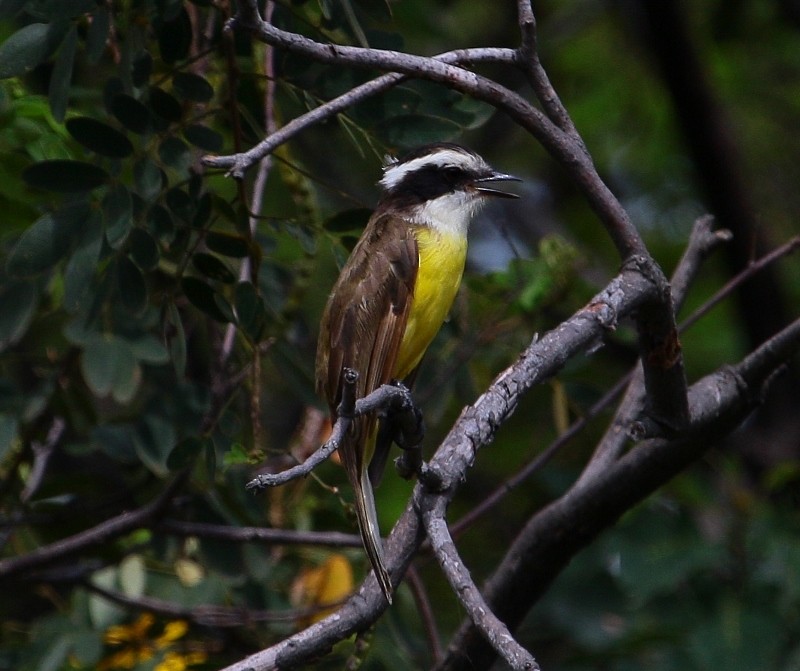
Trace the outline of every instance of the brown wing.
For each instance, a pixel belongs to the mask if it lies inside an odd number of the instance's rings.
[[[343,269],[331,294],[322,319],[316,364],[316,381],[318,393],[325,397],[334,413],[341,397],[341,374],[344,366],[358,370],[357,398],[363,397],[391,379],[413,298],[413,289],[418,267],[418,251],[416,241],[407,222],[389,214],[378,214],[373,216]]]
[[[419,264],[417,242],[406,222],[396,217],[378,213],[373,216],[337,280],[323,315],[317,352],[316,381],[318,393],[324,395],[334,416],[341,398],[342,369],[348,366],[359,373],[355,396],[360,399],[391,379],[413,299],[413,289]],[[354,501],[362,540],[378,581],[388,602],[392,602],[392,583],[385,564],[376,511],[367,467],[374,451],[378,419],[374,413],[357,417],[339,448],[339,453],[355,495]]]

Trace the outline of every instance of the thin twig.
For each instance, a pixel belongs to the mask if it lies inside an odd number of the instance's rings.
[[[27,503],[39,487],[47,469],[47,465],[51,456],[61,439],[66,427],[65,421],[60,417],[55,417],[43,443],[36,441],[31,444],[34,459],[30,474],[20,495],[21,503]]]
[[[82,584],[87,590],[117,604],[138,610],[149,611],[172,618],[181,618],[203,626],[216,627],[240,627],[250,625],[256,622],[271,622],[275,623],[296,622],[332,608],[330,604],[324,606],[289,610],[280,612],[206,604],[187,606],[155,597],[145,596],[136,597],[102,587],[89,580]]]
[[[447,502],[444,497],[438,496],[431,503],[430,499],[424,503],[421,512],[422,520],[435,557],[459,601],[466,610],[467,615],[498,654],[515,671],[539,671],[539,667],[533,656],[515,640],[506,626],[493,612],[483,598],[460,557],[451,536],[444,516]]]
[[[338,448],[345,436],[354,417],[384,409],[389,409],[396,412],[414,413],[415,409],[408,389],[401,385],[387,384],[380,387],[362,399],[355,400],[355,378],[349,378],[345,373],[343,387],[342,402],[337,413],[337,419],[332,428],[331,435],[325,443],[302,463],[275,474],[260,474],[245,485],[247,489],[261,489],[278,486],[295,479],[305,477],[321,463],[329,458]]]
[[[412,564],[406,575],[406,581],[414,597],[418,612],[429,647],[434,664],[440,663],[443,658],[443,651],[433,609],[424,584],[416,568]]]
[[[41,567],[140,528],[147,526],[163,512],[188,477],[188,471],[184,471],[176,476],[155,499],[138,509],[120,514],[95,526],[58,541],[37,548],[23,555],[6,559],[0,560],[0,578],[5,578],[22,572]]]
[[[356,104],[390,89],[409,79],[405,74],[390,73],[357,86],[343,94],[334,98],[291,120],[281,127],[268,134],[266,138],[246,152],[229,156],[205,156],[202,161],[209,167],[232,169],[229,174],[240,179],[244,174],[236,171],[240,168],[244,170],[263,158],[310,126],[324,122]],[[513,62],[514,56],[513,50],[501,48],[475,48],[449,51],[431,58],[447,63],[456,64]]]
[[[521,96],[496,82],[471,71],[436,59],[389,50],[373,49],[317,42],[301,35],[284,31],[261,19],[256,0],[241,0],[234,24],[251,32],[257,39],[292,52],[302,54],[318,62],[364,69],[377,69],[436,82],[485,102],[503,111],[541,143],[562,165],[581,188],[589,203],[605,226],[608,233],[624,260],[636,256],[648,258],[646,246],[623,207],[600,178],[589,156],[580,143],[549,120],[547,116]],[[203,160],[206,165],[228,169],[234,177],[241,177],[246,169],[258,159],[254,156],[244,161],[241,154],[231,157],[207,157]]]
[[[319,532],[256,527],[235,527],[217,524],[193,522],[171,519],[164,519],[157,526],[158,531],[185,537],[207,538],[237,543],[256,542],[272,545],[309,545],[331,547],[362,547],[359,535],[336,532]]]

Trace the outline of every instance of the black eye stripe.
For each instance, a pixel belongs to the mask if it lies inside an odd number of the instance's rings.
[[[398,185],[392,190],[396,193],[402,193],[420,202],[438,197],[454,191],[468,182],[470,177],[467,172],[455,166],[449,166],[445,168],[433,165],[408,173]]]

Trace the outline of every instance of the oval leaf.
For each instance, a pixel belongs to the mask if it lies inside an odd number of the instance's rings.
[[[138,195],[147,202],[152,202],[159,196],[163,187],[166,183],[166,177],[158,166],[148,157],[144,157],[134,164],[134,179]]]
[[[76,141],[88,149],[102,156],[113,158],[124,158],[131,155],[134,150],[133,145],[125,134],[107,124],[89,117],[77,117],[68,119],[65,125],[68,131]]]
[[[174,19],[164,23],[158,33],[158,40],[162,58],[165,62],[170,64],[187,57],[190,49],[192,38],[192,27],[190,18],[185,8],[181,7],[180,11]]]
[[[132,313],[141,313],[145,308],[147,304],[147,289],[144,277],[140,269],[126,256],[121,256],[118,261],[117,266],[117,275],[118,289],[123,303]]]
[[[160,255],[158,245],[152,236],[146,231],[140,228],[135,228],[131,231],[129,243],[129,251],[131,258],[138,267],[145,271],[152,270],[158,265]]]
[[[222,307],[225,303],[224,299],[209,285],[201,280],[191,277],[187,277],[182,280],[181,286],[184,292],[189,301],[197,308],[215,320],[223,323],[227,323],[231,321],[230,316],[231,310],[226,311]]]
[[[39,301],[39,291],[36,283],[28,281],[22,282],[8,282],[0,288],[0,303],[3,307],[0,311],[0,351],[16,343],[26,332],[30,324]]]
[[[171,471],[181,470],[189,466],[191,466],[200,453],[204,451],[204,443],[205,439],[199,437],[193,436],[180,441],[172,450],[167,457],[166,462],[167,468]]]
[[[179,72],[173,78],[173,90],[182,97],[190,101],[202,103],[207,102],[213,98],[214,90],[211,84],[202,76],[191,73],[183,72]]]
[[[199,252],[192,257],[192,262],[194,266],[200,273],[209,278],[215,280],[225,283],[232,283],[237,279],[232,271],[218,258],[210,254]]]
[[[81,368],[84,379],[91,390],[96,396],[102,397],[107,396],[115,385],[133,375],[136,362],[130,349],[125,342],[113,336],[96,334],[86,343],[81,358]]]
[[[72,78],[74,59],[78,42],[78,32],[77,27],[73,26],[64,40],[57,57],[50,80],[48,95],[52,114],[57,121],[63,121],[66,112]]]
[[[167,137],[159,146],[158,151],[160,160],[166,165],[182,172],[186,172],[190,166],[191,160],[190,151],[188,147],[183,141],[176,137]]]
[[[50,50],[49,25],[44,23],[32,23],[22,28],[13,34],[0,44],[0,80],[21,75],[45,60],[49,54]]]
[[[389,145],[406,148],[432,142],[454,140],[461,134],[461,127],[456,123],[447,119],[434,116],[410,114],[395,116],[377,125],[376,129]]]
[[[249,246],[246,240],[239,236],[224,233],[210,232],[206,234],[205,242],[209,249],[223,256],[235,258],[243,258],[248,256],[249,252]]]
[[[123,184],[118,184],[108,190],[102,202],[102,209],[105,220],[106,239],[112,248],[119,249],[126,239],[133,225],[133,208],[131,194]]]
[[[80,203],[52,213],[48,213],[39,218],[22,236],[11,251],[6,263],[6,269],[9,275],[16,277],[28,277],[49,269],[67,253],[75,235],[87,219],[89,211],[85,204]]]
[[[166,121],[173,123],[181,120],[183,113],[182,105],[176,98],[158,87],[151,87],[149,90],[149,105],[153,112]]]
[[[137,88],[143,87],[148,81],[152,73],[153,61],[152,57],[149,52],[145,51],[134,59],[131,70],[131,74],[132,84]]]
[[[156,203],[149,209],[147,217],[147,226],[151,233],[160,239],[170,241],[174,237],[175,231],[175,226],[169,211],[163,205]]]
[[[165,200],[167,205],[173,214],[184,221],[188,222],[191,218],[194,202],[190,196],[184,191],[176,187],[169,190],[166,195]]]
[[[122,93],[115,94],[111,101],[111,111],[124,127],[133,132],[139,134],[145,133],[150,127],[151,120],[149,111],[145,105],[128,94]]]
[[[211,129],[202,125],[197,124],[188,126],[184,129],[184,136],[189,143],[201,149],[211,152],[219,152],[222,148],[224,143],[222,135]]]
[[[60,193],[78,193],[92,190],[105,184],[109,178],[108,173],[100,167],[84,162],[65,159],[57,159],[37,163],[30,166],[23,172],[23,179],[31,186]]]

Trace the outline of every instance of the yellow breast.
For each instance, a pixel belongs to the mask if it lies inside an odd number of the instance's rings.
[[[416,233],[419,252],[419,266],[412,305],[405,332],[400,348],[393,378],[402,380],[415,369],[448,314],[460,284],[465,262],[468,241],[464,235],[438,232],[427,226],[420,226]]]

